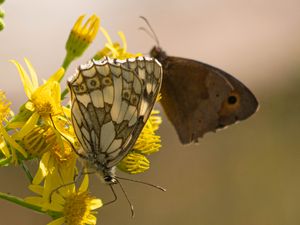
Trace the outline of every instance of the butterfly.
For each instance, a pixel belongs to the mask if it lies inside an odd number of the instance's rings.
[[[222,70],[207,64],[191,59],[169,56],[166,53],[160,46],[158,38],[151,25],[145,17],[139,16],[147,25],[151,32],[143,27],[138,28],[144,31],[158,44],[152,48],[150,52],[150,56],[157,59],[162,65],[164,75],[161,90],[162,98],[160,102],[168,118],[175,128],[182,144],[187,144],[193,142],[198,142],[198,139],[208,132],[218,130],[241,120],[245,120],[257,111],[258,107],[258,102],[254,94],[241,82],[231,75]]]
[[[110,184],[118,183],[115,176],[115,167],[126,155],[131,149],[135,143],[146,122],[149,117],[158,95],[162,81],[162,68],[160,64],[155,58],[140,57],[123,60],[113,59],[106,57],[98,61],[92,60],[85,64],[80,66],[77,71],[68,81],[68,85],[71,95],[71,118],[75,133],[82,148],[77,154],[88,162],[88,164],[99,172],[105,183]]]
[[[181,143],[185,144],[193,142],[198,142],[198,138],[202,137],[205,133],[219,129],[238,121],[246,119],[256,112],[258,105],[258,101],[252,92],[242,83],[231,75],[220,69],[204,63],[190,59],[169,56],[158,46],[154,46],[150,52],[150,56],[156,58],[162,65],[164,74],[161,91],[162,95],[161,103],[168,118],[174,126],[180,139]]]

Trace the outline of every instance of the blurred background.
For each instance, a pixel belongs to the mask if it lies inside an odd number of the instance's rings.
[[[131,219],[130,211],[124,196],[117,187],[119,199],[116,203],[100,209],[98,217],[98,224],[167,225],[181,224],[190,225],[200,224],[207,225],[300,225],[300,137],[298,129],[300,119],[300,0],[251,0],[207,0],[163,1],[155,0],[147,1],[129,0],[125,1],[93,0],[30,0],[24,1],[8,0],[1,6],[6,12],[5,20],[6,26],[0,34],[0,89],[6,91],[8,97],[13,103],[14,112],[26,99],[16,68],[7,60],[15,59],[23,63],[23,56],[30,59],[40,78],[47,78],[59,68],[65,55],[64,45],[70,30],[79,15],[85,13],[89,16],[95,12],[101,19],[101,25],[106,28],[114,40],[118,40],[117,31],[122,30],[127,38],[129,51],[147,53],[155,43],[151,38],[136,28],[146,25],[138,17],[142,15],[148,18],[155,30],[163,47],[169,55],[179,56],[199,60],[223,69],[245,83],[256,95],[260,102],[260,109],[254,116],[247,120],[220,132],[207,134],[197,145],[182,146],[177,138],[175,131],[162,113],[164,121],[160,130],[163,146],[160,152],[151,156],[151,169],[147,172],[132,178],[167,187],[167,192],[163,193],[143,185],[123,181],[124,188],[135,207],[136,218]],[[0,225],[19,224],[17,225],[47,224],[51,219],[7,202],[0,199]],[[0,168],[0,192],[8,192],[21,197],[32,195],[27,189],[28,182],[19,167]],[[95,41],[82,58],[73,63],[68,71],[68,75],[72,75],[78,65],[88,60],[95,52],[103,47],[105,40],[100,32]],[[113,197],[109,188],[93,177],[91,183],[91,192],[107,201]]]

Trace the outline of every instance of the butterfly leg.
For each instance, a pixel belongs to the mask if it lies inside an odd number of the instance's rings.
[[[116,200],[117,202],[117,196],[114,189],[113,190],[113,185],[115,184],[109,184],[109,188],[110,187],[112,192],[114,196],[114,199],[108,202],[104,203],[104,205],[108,205],[115,202]]]

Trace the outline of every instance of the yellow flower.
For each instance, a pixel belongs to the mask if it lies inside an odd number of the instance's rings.
[[[144,172],[150,168],[150,163],[148,159],[142,154],[132,151],[130,153],[126,155],[126,156],[118,165],[118,169],[131,174],[135,174]]]
[[[77,156],[70,145],[70,143],[64,139],[53,129],[51,134],[48,129],[48,139],[45,140],[49,146],[47,151],[43,154],[39,164],[38,170],[32,182],[32,185],[38,185],[44,182],[44,187],[43,198],[48,201],[50,195],[53,190],[62,185],[67,184],[73,181],[75,174],[76,170],[76,162]]]
[[[63,224],[70,225],[95,225],[97,219],[95,215],[98,213],[94,210],[99,208],[103,205],[101,199],[98,199],[90,195],[88,191],[89,182],[86,174],[78,190],[77,191],[74,184],[68,185],[60,189],[53,193],[51,203],[45,204],[44,199],[40,197],[29,197],[25,200],[30,203],[44,208],[45,211],[49,210],[60,213],[60,217],[47,224],[48,225],[59,225]],[[44,194],[43,193],[43,187],[37,186],[31,189],[31,190],[40,195]]]
[[[118,42],[113,43],[107,31],[102,27],[100,29],[102,33],[103,33],[107,40],[107,43],[106,43],[104,48],[95,54],[94,59],[98,60],[105,56],[107,56],[113,58],[123,59],[135,57],[143,55],[141,53],[137,53],[135,54],[127,52],[127,44],[125,36],[122,31],[118,32],[118,34],[120,37],[123,44],[123,48]]]
[[[76,58],[81,56],[86,49],[94,39],[98,31],[100,24],[100,19],[96,15],[92,15],[86,22],[82,27],[82,22],[85,16],[86,15],[81,15],[77,20],[73,27],[71,31],[68,39],[66,43],[66,49],[67,53],[63,63],[63,68],[67,69],[67,68],[72,61]]]
[[[151,114],[142,131],[140,135],[133,148],[134,150],[147,155],[156,152],[160,149],[161,145],[161,140],[159,135],[156,135],[155,131],[158,129],[162,121],[160,116],[158,116],[159,112],[158,110],[152,110]]]
[[[131,174],[135,174],[144,172],[150,168],[150,162],[145,156],[156,152],[161,148],[161,140],[160,136],[155,133],[161,123],[161,117],[157,114],[159,114],[159,110],[152,110],[151,114],[144,127],[136,142],[133,147],[133,150],[118,164],[118,168],[123,171]]]
[[[12,61],[17,68],[24,87],[25,92],[29,100],[25,105],[25,109],[31,112],[31,115],[24,121],[13,121],[16,123],[25,122],[22,126],[20,130],[14,135],[14,140],[20,140],[32,130],[39,120],[41,117],[44,123],[47,123],[51,125],[49,118],[50,115],[54,116],[62,113],[63,111],[61,106],[60,93],[60,86],[58,81],[61,79],[64,73],[64,69],[62,67],[48,79],[43,85],[39,86],[38,83],[38,79],[35,71],[30,62],[26,59],[25,59],[30,75],[30,77],[22,66],[16,61]]]
[[[15,150],[16,150],[21,153],[24,157],[28,157],[24,149],[17,143],[15,141],[7,132],[4,126],[8,123],[8,117],[12,115],[14,115],[13,114],[9,107],[11,103],[7,100],[5,95],[3,91],[0,90],[0,150],[6,158],[8,158],[12,155],[13,161],[15,161],[17,157],[16,156]],[[10,148],[7,148],[9,144]]]
[[[24,147],[30,156],[31,157],[35,158],[37,157],[41,157],[43,154],[51,149],[55,143],[56,139],[56,137],[53,131],[52,132],[52,127],[48,126],[39,126],[35,125],[33,129],[27,134],[24,136],[22,142]]]

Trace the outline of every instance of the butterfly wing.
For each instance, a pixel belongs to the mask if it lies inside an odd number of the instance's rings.
[[[71,92],[72,110],[72,121],[76,135],[80,143],[87,158],[94,159],[94,163],[100,164],[104,168],[110,168],[117,164],[128,152],[133,146],[149,116],[160,88],[162,76],[162,69],[148,73],[146,69],[146,65],[151,64],[154,68],[155,64],[161,67],[157,61],[149,58],[139,58],[130,60],[134,63],[141,64],[141,61],[144,66],[140,68],[132,69],[127,66],[132,64],[129,60],[123,61],[104,58],[103,60],[97,61],[91,61],[87,64],[81,66],[76,74],[68,83]],[[143,77],[149,77],[157,83],[151,82]],[[150,85],[151,89],[146,87]]]
[[[164,75],[161,92],[162,96],[161,103],[168,118],[175,127],[181,142],[184,144],[195,142],[206,133],[226,126],[249,117],[257,110],[258,103],[255,97],[248,88],[239,81],[227,73],[221,70],[206,64],[196,61],[188,59],[175,57],[166,57],[161,62],[163,66]]]

